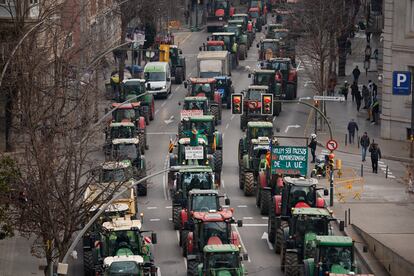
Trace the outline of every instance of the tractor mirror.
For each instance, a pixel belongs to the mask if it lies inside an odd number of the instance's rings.
[[[185,88],[189,87],[188,86],[188,85],[187,81],[184,81],[183,83]]]
[[[157,244],[157,234],[153,232],[151,234],[151,238],[152,244]]]
[[[225,205],[229,206],[230,204],[230,199],[229,198],[225,198]]]
[[[243,260],[246,261],[250,258],[249,257],[247,253],[244,253],[243,256]]]
[[[344,222],[342,219],[339,223],[339,229],[342,233],[343,232],[345,227]]]
[[[183,54],[182,50],[180,48],[179,53],[179,54]]]
[[[328,189],[324,189],[324,196],[328,196],[329,194],[329,193]]]
[[[146,89],[150,90],[151,88],[151,84],[149,83],[146,84]]]
[[[237,226],[240,227],[244,226],[243,225],[243,221],[242,220],[238,220],[237,222]]]

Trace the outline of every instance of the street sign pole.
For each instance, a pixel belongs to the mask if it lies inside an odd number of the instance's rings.
[[[334,184],[333,186],[334,178],[334,174],[333,167],[330,171],[329,183],[330,185],[330,202],[329,204],[331,208],[334,204]]]

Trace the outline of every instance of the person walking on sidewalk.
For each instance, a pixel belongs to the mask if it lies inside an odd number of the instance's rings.
[[[354,82],[358,83],[359,75],[360,77],[361,72],[358,67],[357,65],[353,70],[352,73],[354,80]]]
[[[348,54],[351,55],[352,55],[352,43],[350,38],[348,36],[346,43],[346,49]]]
[[[366,85],[363,85],[362,90],[362,97],[364,100],[364,105],[363,109],[368,109],[369,105],[368,106],[369,102],[369,97],[370,99],[369,91]]]
[[[357,112],[361,111],[360,110],[362,99],[362,98],[361,94],[359,90],[357,90],[355,96],[356,103],[357,107]]]
[[[345,81],[344,84],[341,89],[341,94],[345,97],[345,101],[347,101],[347,98],[349,89],[349,85],[347,81]]]
[[[372,95],[373,97],[377,97],[378,87],[374,82],[372,85]]]
[[[353,82],[352,86],[351,84],[351,91],[352,101],[353,103],[356,97],[356,94],[360,92],[359,91],[358,84],[356,82]]]
[[[361,150],[362,156],[362,161],[365,162],[366,160],[366,155],[368,148],[370,145],[370,139],[366,131],[363,135],[360,139]]]
[[[370,61],[372,53],[372,50],[369,44],[368,43],[365,49],[365,61]]]
[[[369,148],[369,152],[371,153],[371,158],[373,173],[378,173],[378,162],[381,158],[381,151],[377,143],[375,143],[374,138]]]
[[[353,144],[354,143],[355,133],[355,132],[359,130],[357,123],[353,120],[355,119],[351,119],[351,120],[348,124],[347,131],[348,129],[349,140],[349,144]]]
[[[374,97],[373,99],[372,108],[371,106],[372,119],[371,123],[374,124],[376,124],[378,119],[379,111],[379,103],[376,97]]]
[[[316,134],[311,134],[311,140],[309,144],[308,145],[308,146],[311,150],[312,159],[311,163],[315,163],[316,153],[317,142],[316,138],[317,138]]]

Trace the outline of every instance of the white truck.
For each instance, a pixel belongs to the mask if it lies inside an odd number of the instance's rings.
[[[226,51],[202,51],[197,56],[197,73],[198,77],[203,78],[211,78],[219,76],[231,76],[231,66],[229,53]]]

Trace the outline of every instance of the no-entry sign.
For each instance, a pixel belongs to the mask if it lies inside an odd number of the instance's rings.
[[[329,140],[326,145],[326,148],[331,151],[333,151],[337,149],[338,148],[338,144],[337,141],[333,140]]]

